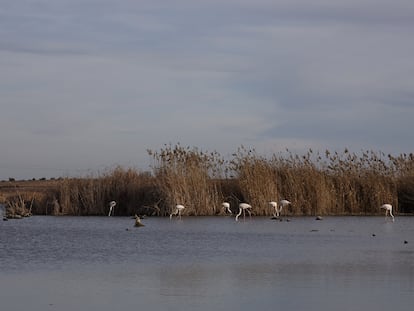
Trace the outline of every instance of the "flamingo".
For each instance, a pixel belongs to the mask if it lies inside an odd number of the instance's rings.
[[[272,201],[268,203],[270,207],[274,209],[275,211],[273,214],[274,218],[278,218],[283,208],[291,204],[291,202],[285,199],[283,199],[279,201],[279,205],[277,202],[273,201]]]
[[[226,215],[227,211],[230,214],[232,214],[232,212],[230,208],[230,203],[226,202],[223,202],[222,205],[222,209]]]
[[[273,217],[276,218],[278,218],[280,213],[280,210],[279,210],[277,202],[273,201],[272,201],[268,203],[269,207],[274,209]]]
[[[185,207],[183,205],[179,204],[177,205],[176,205],[174,210],[170,215],[170,219],[171,219],[173,215],[177,215],[178,218],[181,219],[181,213],[182,211]]]
[[[391,217],[393,222],[394,222],[394,215],[392,213],[392,205],[390,204],[384,204],[379,208],[384,209],[385,209],[385,216],[386,220],[387,218],[388,213]]]
[[[239,206],[239,212],[236,216],[235,220],[238,221],[238,219],[242,212],[243,212],[243,219],[245,219],[245,212],[247,209],[247,213],[248,212],[250,217],[251,217],[251,213],[250,211],[251,207],[252,206],[246,203],[240,203]]]
[[[117,204],[116,201],[111,201],[109,204],[109,212],[108,216],[111,216],[111,213],[113,216],[114,212],[114,208],[116,205]]]

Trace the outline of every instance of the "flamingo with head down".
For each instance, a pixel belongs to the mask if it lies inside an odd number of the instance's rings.
[[[392,206],[391,204],[382,204],[384,205],[380,206],[381,209],[385,209],[385,216],[386,220],[388,215],[392,218],[393,223],[394,221],[394,216],[392,212],[393,207]]]
[[[238,221],[239,216],[243,213],[243,219],[245,219],[245,214],[246,210],[248,212],[250,217],[251,217],[251,214],[250,209],[252,208],[250,204],[244,203],[240,203],[239,206],[239,212],[236,216],[235,220]]]
[[[181,214],[183,209],[184,211],[185,207],[183,205],[179,204],[178,203],[175,207],[174,211],[170,214],[170,220],[175,214],[177,217],[177,218],[181,219]]]
[[[231,216],[232,212],[230,208],[230,203],[228,202],[223,202],[222,205],[222,209],[224,213],[229,213]]]
[[[269,207],[273,208],[274,209],[274,213],[273,214],[274,218],[279,218],[280,215],[283,208],[291,204],[291,202],[285,199],[283,199],[279,201],[279,205],[277,202],[273,201],[269,202]]]

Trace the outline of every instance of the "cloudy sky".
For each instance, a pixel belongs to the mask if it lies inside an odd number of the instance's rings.
[[[264,155],[287,149],[300,153],[309,148],[316,150],[373,150],[396,154],[414,151],[414,2],[410,0],[169,0],[1,0],[0,5],[0,179],[77,176],[104,171],[116,165],[148,170],[150,161],[146,149],[160,150],[164,144],[174,143],[229,155],[242,144]]]

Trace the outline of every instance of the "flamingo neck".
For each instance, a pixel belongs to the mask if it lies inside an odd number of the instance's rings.
[[[240,216],[242,212],[242,208],[239,208],[239,212],[236,216],[236,221],[237,221],[239,216]]]

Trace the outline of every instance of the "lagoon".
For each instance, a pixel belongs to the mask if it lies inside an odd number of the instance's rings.
[[[141,309],[156,310],[261,310],[389,310],[398,311],[411,310],[414,302],[414,217],[398,217],[392,222],[381,217],[326,217],[319,222],[313,217],[293,217],[290,222],[272,220],[267,217],[254,217],[236,222],[233,217],[184,217],[180,220],[157,217],[143,219],[144,227],[135,228],[133,219],[126,217],[111,217],[33,216],[25,219],[0,222],[0,301],[2,310],[113,310]]]

